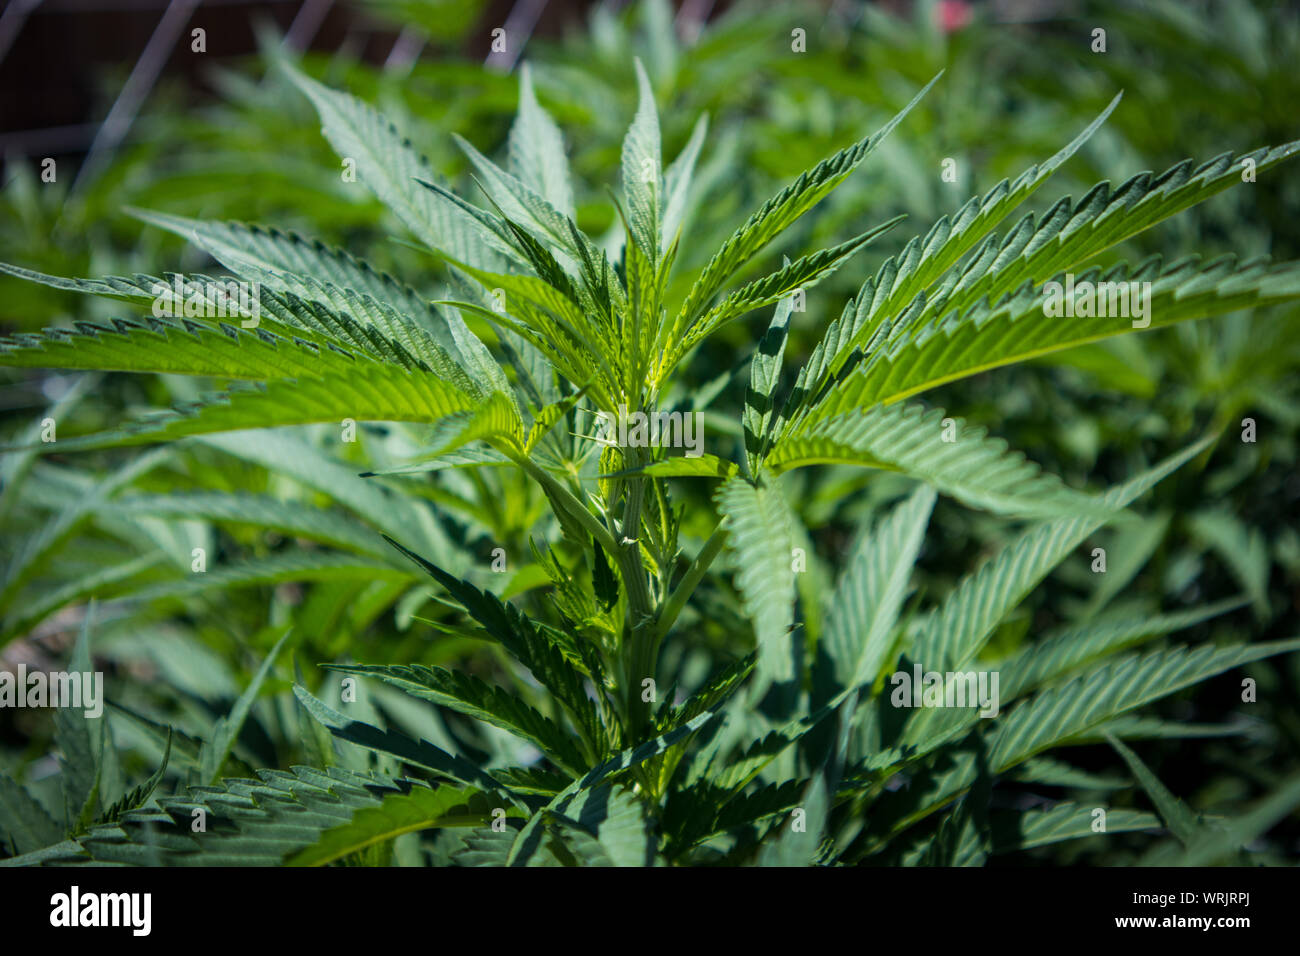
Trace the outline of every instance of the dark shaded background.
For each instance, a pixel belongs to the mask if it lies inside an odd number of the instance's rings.
[[[254,23],[272,23],[293,49],[329,52],[343,48],[374,64],[436,44],[441,51],[481,60],[489,57],[493,27],[512,24],[510,35],[556,36],[584,21],[595,0],[487,0],[469,5],[483,8],[459,38],[405,36],[368,3],[312,0],[11,0],[0,15],[0,156],[75,158],[86,155],[120,94],[143,96],[139,109],[148,111],[148,93],[157,77],[184,78],[196,103],[215,95],[205,76],[213,64],[257,52]],[[702,20],[727,8],[726,0],[677,0],[679,16]],[[200,27],[206,30],[206,54],[191,53],[190,31]],[[149,50],[153,38],[174,37]],[[126,91],[127,80],[134,72],[136,88]],[[623,2],[606,3],[617,10]]]

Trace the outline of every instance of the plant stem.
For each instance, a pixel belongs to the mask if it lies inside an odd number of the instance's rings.
[[[503,452],[537,481],[551,491],[557,501],[564,505],[569,513],[604,546],[609,553],[618,555],[621,550],[610,532],[569,489],[533,461],[526,455],[504,450]]]
[[[622,540],[618,542],[620,549],[620,558],[629,578],[624,582],[628,592],[633,629],[643,627],[643,618],[651,612],[651,604],[640,553],[640,535],[641,515],[646,478],[633,478],[626,484],[626,498],[622,526]],[[637,467],[642,463],[635,457],[633,467]]]
[[[646,478],[635,477],[628,480],[625,486],[625,503],[618,554],[618,558],[628,598],[628,620],[629,632],[625,648],[625,669],[627,713],[630,730],[634,732],[648,722],[649,710],[642,698],[641,681],[648,677],[653,678],[654,630],[652,626],[654,614],[640,552],[640,525]],[[624,464],[634,469],[644,463],[639,450],[627,449]]]
[[[686,574],[665,604],[660,614],[655,631],[657,642],[665,637],[696,588],[724,546],[728,533],[719,523],[688,569]]]

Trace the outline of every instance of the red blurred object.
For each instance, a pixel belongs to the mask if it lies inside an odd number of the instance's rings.
[[[973,11],[971,5],[963,0],[940,0],[935,9],[935,15],[939,26],[945,33],[951,33],[966,27],[971,21],[973,17]]]

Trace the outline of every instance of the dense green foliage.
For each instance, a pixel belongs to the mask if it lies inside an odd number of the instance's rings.
[[[1029,212],[1127,110],[1116,95],[1085,118],[1042,118],[1059,142],[915,231],[896,214],[940,211],[886,195],[872,164],[940,180],[931,100],[955,96],[964,123],[981,115],[967,60],[931,81],[925,55],[880,66],[908,89],[897,112],[786,171],[756,163],[772,137],[740,123],[734,83],[762,36],[788,46],[781,17],[728,21],[687,52],[650,3],[641,40],[609,20],[593,25],[594,57],[558,57],[603,73],[622,63],[634,100],[570,65],[570,88],[601,97],[575,150],[537,96],[546,61],[520,71],[518,110],[496,160],[449,130],[469,175],[447,179],[398,122],[277,57],[275,82],[315,108],[353,211],[363,186],[388,210],[347,250],[287,230],[136,210],[137,219],[180,236],[260,294],[257,323],[219,317],[208,285],[190,315],[157,316],[156,303],[209,277],[130,264],[109,278],[68,278],[3,264],[12,278],[117,301],[110,313],[0,342],[0,366],[90,372],[15,439],[4,459],[2,517],[15,545],[0,585],[0,643],[77,622],[73,670],[89,670],[92,650],[161,676],[172,692],[145,689],[122,667],[107,717],[56,716],[63,771],[40,781],[0,772],[5,844],[18,862],[570,864],[968,864],[1074,840],[1102,861],[1187,863],[1284,857],[1256,840],[1300,803],[1300,777],[1281,773],[1230,814],[1193,812],[1134,751],[1134,744],[1240,735],[1267,749],[1278,741],[1239,722],[1193,723],[1162,706],[1223,674],[1232,701],[1243,673],[1259,679],[1262,708],[1293,737],[1295,710],[1275,710],[1282,676],[1256,663],[1300,648],[1271,594],[1270,568],[1294,576],[1300,553],[1293,528],[1259,528],[1208,497],[1268,480],[1266,454],[1293,461],[1294,329],[1300,261],[1268,262],[1250,240],[1151,246],[1155,226],[1285,178],[1300,142],[1216,148],[1112,185],[1102,176]],[[1128,315],[1057,317],[1044,308],[1046,284],[1064,278],[1150,284],[1148,350]],[[890,675],[911,670],[999,674],[999,713],[894,705]],[[609,440],[604,425],[631,412],[701,418],[704,455]],[[1262,407],[1282,437],[1243,444],[1240,418]],[[1109,773],[1066,762],[1063,747],[1109,746]],[[707,99],[714,116],[657,106],[656,92]],[[1007,449],[1002,422],[1064,478]],[[1081,414],[1098,385],[1125,399],[1103,413]],[[162,390],[144,392],[116,372],[161,373]],[[174,411],[121,420],[146,395]],[[773,96],[799,96],[811,79],[797,74]],[[844,95],[823,62],[819,97]],[[84,606],[92,596],[114,611],[98,624]],[[410,238],[371,243],[390,223]],[[45,417],[58,424],[57,441],[40,442]],[[1111,566],[1089,574],[1100,545]],[[94,386],[114,400],[86,407]]]

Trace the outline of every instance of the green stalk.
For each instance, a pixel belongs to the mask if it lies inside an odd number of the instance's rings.
[[[621,550],[610,532],[569,489],[525,455],[502,447],[502,452],[540,484],[546,487],[565,508],[610,554],[619,554]]]
[[[649,707],[641,698],[641,680],[653,676],[654,630],[651,626],[654,614],[641,557],[639,537],[646,478],[635,477],[627,480],[625,487],[625,506],[617,555],[628,598],[628,617],[629,635],[625,649],[626,708],[630,730],[634,732],[649,720]],[[644,463],[640,450],[626,449],[624,463],[633,469]]]
[[[687,571],[685,576],[667,600],[660,614],[655,630],[656,642],[661,641],[667,634],[711,565],[723,548],[727,537],[727,533],[720,522]]]

